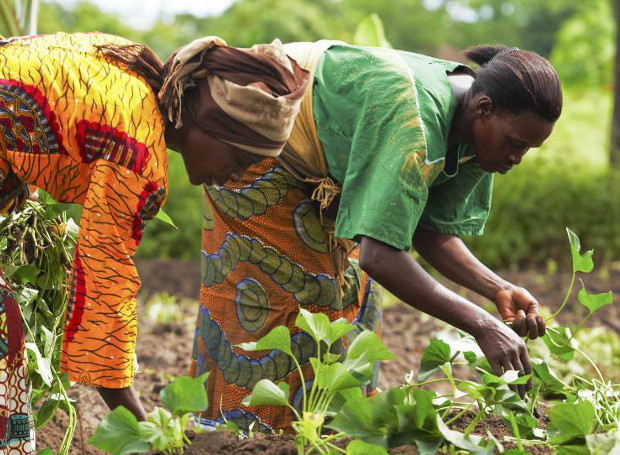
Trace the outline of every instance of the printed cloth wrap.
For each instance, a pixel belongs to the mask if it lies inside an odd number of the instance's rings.
[[[13,292],[5,281],[0,269],[0,453],[15,455],[30,454],[35,452],[35,441],[34,426],[30,406],[30,385],[28,380],[27,357],[24,342],[24,334],[21,322],[21,313]]]
[[[128,387],[133,381],[137,330],[135,297],[141,284],[132,258],[142,238],[144,222],[155,216],[167,196],[167,161],[163,123],[154,93],[147,83],[133,72],[111,63],[102,56],[96,46],[107,44],[131,44],[128,40],[97,33],[68,35],[60,34],[14,38],[0,42],[0,209],[8,211],[28,195],[28,184],[44,189],[57,201],[83,205],[78,239],[71,275],[62,351],[61,367],[73,381],[113,388]]]
[[[279,351],[248,352],[235,345],[260,339],[277,326],[284,325],[290,329],[292,337],[291,347],[301,365],[305,378],[310,382],[313,377],[309,358],[314,356],[315,344],[310,336],[293,326],[300,308],[315,312],[323,312],[332,320],[343,317],[355,323],[357,329],[339,345],[343,350],[362,329],[380,331],[380,292],[377,284],[361,271],[354,257],[346,274],[346,289],[340,292],[328,246],[328,240],[320,224],[317,205],[310,198],[311,186],[295,178],[274,159],[268,159],[251,167],[241,182],[206,187],[205,194],[202,256],[202,284],[190,373],[194,377],[210,371],[207,387],[209,408],[200,418],[203,427],[212,427],[227,420],[233,421],[246,431],[289,431],[294,416],[289,409],[273,406],[244,407],[241,403],[260,379],[288,383],[293,405],[299,408],[302,394],[300,378],[291,359]]]

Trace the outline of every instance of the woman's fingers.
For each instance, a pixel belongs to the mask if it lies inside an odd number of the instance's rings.
[[[546,331],[546,324],[543,318],[540,314],[539,314],[535,317],[538,328],[538,335],[541,337],[545,335]]]
[[[529,313],[526,318],[527,333],[528,333],[529,338],[533,340],[537,338],[539,335],[538,329],[538,325],[534,313]]]
[[[512,330],[520,336],[525,336],[528,330],[526,320],[526,315],[523,310],[519,310],[512,324]]]
[[[529,357],[529,356],[526,350],[523,350],[520,357],[521,362],[523,366],[523,371],[525,375],[530,375],[532,374],[532,370],[531,363]],[[530,390],[532,386],[532,380],[531,376],[526,385],[526,390]]]

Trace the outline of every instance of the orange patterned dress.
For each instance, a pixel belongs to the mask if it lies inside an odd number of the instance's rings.
[[[96,46],[107,44],[131,44],[124,39],[97,33],[87,34],[33,36],[0,41],[0,210],[9,210],[28,196],[28,184],[44,189],[58,201],[81,204],[83,209],[72,271],[65,325],[61,368],[74,381],[112,388],[127,387],[133,382],[137,330],[135,297],[141,284],[132,258],[140,242],[145,221],[155,216],[167,196],[167,162],[164,126],[153,91],[143,78],[102,56]]]

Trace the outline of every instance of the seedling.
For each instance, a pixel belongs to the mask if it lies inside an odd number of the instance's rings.
[[[119,406],[107,415],[105,419],[101,422],[88,442],[98,448],[114,455],[121,455],[129,453],[144,453],[154,450],[168,454],[183,453],[185,445],[190,443],[185,433],[186,428],[192,413],[206,410],[208,403],[204,384],[209,373],[206,373],[197,378],[181,377],[176,379],[168,386],[161,391],[161,400],[164,407],[157,407],[149,413],[146,421],[138,422],[135,416],[123,406]]]

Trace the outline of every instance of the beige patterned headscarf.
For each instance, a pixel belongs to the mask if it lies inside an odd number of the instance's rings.
[[[183,126],[182,117],[188,115],[204,131],[222,141],[241,149],[263,156],[275,156],[279,155],[289,136],[309,79],[309,73],[298,66],[296,62],[287,56],[279,40],[247,49],[229,48],[221,38],[211,36],[196,40],[179,50],[166,62],[164,82],[159,95],[165,114],[177,129]]]

